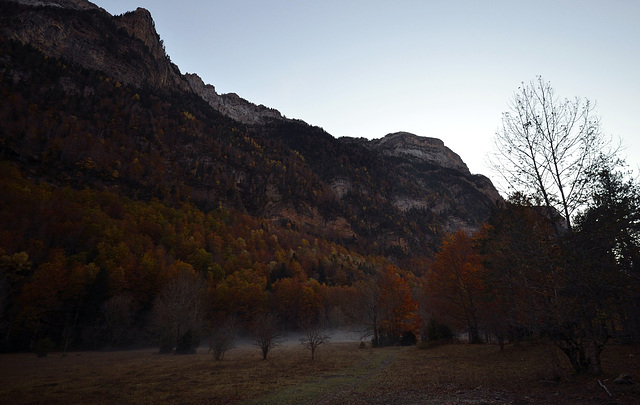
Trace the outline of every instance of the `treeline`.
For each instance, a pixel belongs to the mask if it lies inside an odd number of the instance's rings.
[[[135,200],[107,191],[52,186],[24,178],[14,165],[4,162],[0,171],[0,193],[3,197],[0,207],[0,326],[3,350],[31,350],[41,339],[47,339],[60,349],[119,347],[162,343],[169,333],[173,343],[187,333],[203,336],[217,324],[231,317],[247,327],[257,315],[268,312],[278,314],[284,328],[297,329],[302,323],[338,327],[361,322],[361,313],[352,310],[354,301],[365,284],[387,292],[371,299],[391,302],[390,295],[404,291],[403,302],[388,303],[389,316],[379,317],[387,326],[376,325],[375,335],[385,332],[400,337],[402,330],[415,330],[415,325],[403,327],[404,317],[416,317],[409,286],[405,280],[401,290],[387,284],[413,278],[380,257],[365,257],[322,239],[314,238],[293,229],[221,207],[207,213],[188,203],[170,207],[157,200],[145,201]],[[169,306],[195,299],[199,303],[197,309],[186,307],[174,314],[168,325],[159,321],[159,301],[166,301],[167,293],[171,297]],[[392,305],[410,305],[406,310],[390,309]],[[176,282],[183,289],[175,296]]]

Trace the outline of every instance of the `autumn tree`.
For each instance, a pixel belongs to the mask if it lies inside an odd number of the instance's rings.
[[[361,333],[361,338],[371,337],[373,346],[381,346],[400,343],[403,333],[415,334],[419,327],[418,305],[413,297],[407,282],[392,265],[387,265],[378,275],[367,280],[361,280],[356,284],[350,301],[345,309],[350,318],[362,326]]]
[[[21,252],[10,255],[5,254],[4,250],[0,249],[0,331],[2,334],[2,347],[5,349],[9,348],[16,320],[19,310],[16,300],[19,295],[27,273],[31,268],[32,264],[26,252]]]
[[[382,317],[381,328],[387,339],[394,343],[412,342],[415,343],[415,334],[419,328],[420,320],[418,314],[418,305],[412,294],[406,279],[401,276],[393,266],[387,265],[384,270],[380,282],[380,305],[382,312]]]
[[[455,234],[449,235],[444,239],[440,248],[436,254],[427,274],[427,283],[428,293],[433,302],[434,310],[441,319],[449,317],[459,325],[464,327],[468,333],[469,341],[473,343],[480,342],[478,302],[482,289],[480,274],[482,270],[481,258],[476,252],[472,237],[462,230],[458,230]]]
[[[273,285],[273,297],[275,307],[282,316],[285,324],[295,326],[309,321],[320,322],[323,314],[323,299],[325,287],[313,279],[306,280],[286,278],[276,281]]]
[[[615,154],[608,149],[609,143],[601,131],[599,118],[595,115],[594,104],[587,99],[577,98],[572,100],[559,98],[549,83],[540,77],[527,84],[523,83],[509,103],[509,111],[503,113],[501,126],[494,137],[495,151],[491,159],[491,163],[497,174],[501,177],[511,192],[518,192],[538,198],[545,206],[554,208],[561,214],[568,229],[572,229],[572,217],[587,201],[593,179],[589,175],[602,159],[609,160]]]
[[[31,330],[33,339],[44,337],[60,342],[62,347],[65,351],[77,334],[77,323],[84,301],[87,297],[87,288],[97,275],[97,268],[92,265],[83,265],[67,257],[62,249],[53,249],[49,260],[39,265],[30,279],[24,286],[18,299],[23,306],[23,316],[28,322],[25,326]]]

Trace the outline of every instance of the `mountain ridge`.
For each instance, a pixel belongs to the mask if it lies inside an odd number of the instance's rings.
[[[85,105],[86,119],[76,113],[73,106],[55,106],[65,118],[76,116],[78,130],[57,135],[41,134],[42,142],[33,144],[21,135],[15,135],[15,144],[4,145],[3,155],[31,156],[42,165],[53,165],[80,186],[90,180],[108,187],[118,187],[128,193],[193,201],[207,209],[223,204],[281,223],[288,223],[317,235],[333,237],[353,247],[379,253],[405,256],[428,245],[432,251],[443,234],[461,228],[472,231],[478,228],[499,196],[487,177],[471,174],[461,158],[440,140],[401,132],[376,139],[337,138],[302,121],[284,118],[279,111],[245,100],[233,93],[220,95],[196,74],[183,74],[167,55],[150,13],[140,8],[116,17],[87,1],[78,0],[42,2],[22,0],[2,3],[0,37],[5,41],[16,41],[45,55],[78,66],[77,70],[44,62],[52,70],[54,90]],[[1,70],[15,82],[26,84],[33,68],[20,68],[21,59],[9,56]],[[120,106],[116,116],[100,105],[108,102]],[[99,114],[107,123],[93,122]],[[103,133],[98,144],[93,134]],[[63,142],[62,150],[52,142]]]

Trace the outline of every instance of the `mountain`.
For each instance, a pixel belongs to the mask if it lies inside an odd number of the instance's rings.
[[[92,3],[84,0],[20,0],[0,2],[0,69],[3,100],[0,105],[2,139],[0,157],[17,165],[30,177],[55,186],[107,190],[145,202],[156,199],[176,205],[186,201],[206,211],[222,206],[335,242],[365,254],[379,254],[400,260],[433,252],[444,234],[460,229],[477,230],[500,196],[487,177],[470,173],[464,161],[440,140],[399,132],[376,140],[337,138],[300,120],[288,119],[276,110],[252,103],[235,94],[221,94],[195,74],[182,74],[166,53],[149,11],[140,8],[116,17]]]

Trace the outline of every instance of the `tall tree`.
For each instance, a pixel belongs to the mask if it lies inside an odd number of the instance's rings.
[[[521,196],[513,196],[509,200],[497,207],[488,221],[488,225],[480,235],[478,246],[482,257],[484,272],[482,276],[483,288],[483,318],[489,329],[500,339],[502,335],[512,341],[517,341],[527,334],[545,334],[555,318],[562,319],[562,302],[560,293],[564,285],[564,264],[553,222],[549,220],[548,209],[534,205]]]
[[[621,332],[633,338],[638,326],[637,310],[639,303],[638,262],[640,262],[640,194],[637,186],[625,181],[605,166],[600,171],[590,174],[596,177],[589,208],[575,217],[574,232],[557,234],[549,219],[548,210],[529,204],[524,200],[510,200],[490,218],[490,225],[483,234],[481,249],[486,270],[484,278],[486,308],[498,308],[500,317],[490,325],[494,333],[506,332],[511,338],[518,338],[521,333],[535,334],[549,339],[565,354],[575,372],[602,373],[600,355],[611,335]]]
[[[430,267],[427,277],[427,286],[434,303],[434,309],[442,315],[449,313],[453,319],[465,327],[468,333],[470,342],[475,343],[480,342],[477,301],[482,288],[480,276],[482,265],[480,256],[476,252],[472,237],[463,231],[459,230],[454,234],[450,235],[445,238]]]
[[[366,280],[360,280],[356,284],[350,301],[345,309],[348,316],[362,327],[361,338],[371,337],[373,346],[382,346],[400,343],[404,333],[416,333],[419,328],[418,303],[413,297],[407,281],[399,274],[394,266],[388,265],[375,276]]]
[[[626,180],[623,174],[605,167],[593,174],[597,182],[592,194],[592,203],[587,210],[576,217],[576,230],[569,241],[570,253],[570,290],[579,308],[574,319],[583,347],[585,361],[583,367],[593,374],[601,374],[600,354],[610,336],[622,333],[625,338],[632,340],[640,338],[640,317],[638,313],[640,302],[640,188],[631,180]]]
[[[397,343],[398,340],[402,340],[404,334],[407,333],[415,334],[418,330],[420,321],[418,314],[418,303],[414,298],[407,282],[397,271],[393,266],[387,265],[383,272],[379,283],[380,293],[379,299],[383,317],[381,324],[382,330],[391,343]]]
[[[12,255],[6,255],[3,249],[0,248],[0,333],[3,333],[0,337],[0,347],[4,350],[9,349],[15,320],[18,314],[19,310],[16,300],[20,293],[26,275],[31,268],[32,264],[27,253],[23,252],[16,253]]]
[[[549,83],[540,77],[519,87],[509,104],[509,111],[503,113],[501,126],[494,138],[495,150],[491,163],[495,170],[503,179],[510,190],[533,196],[549,207],[553,207],[561,213],[568,229],[572,227],[572,217],[587,201],[592,179],[589,175],[602,159],[609,159],[615,154],[609,148],[611,143],[602,135],[599,118],[594,114],[594,104],[587,99],[577,98],[572,100],[559,98]]]

